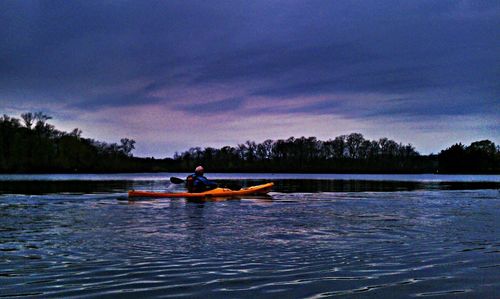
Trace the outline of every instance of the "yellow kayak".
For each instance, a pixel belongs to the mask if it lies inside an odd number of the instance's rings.
[[[132,190],[128,191],[128,197],[165,197],[176,198],[180,197],[191,198],[223,197],[228,197],[248,195],[262,194],[266,194],[271,190],[275,183],[270,182],[265,184],[244,188],[237,190],[233,190],[226,188],[217,188],[207,191],[199,193],[178,192],[178,193],[155,192],[145,191],[140,191]]]

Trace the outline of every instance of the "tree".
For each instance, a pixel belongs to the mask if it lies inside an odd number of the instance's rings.
[[[132,139],[124,138],[123,137],[120,141],[121,143],[120,148],[122,152],[126,155],[131,157],[132,155],[131,153],[134,148],[135,150],[135,145],[136,141]]]
[[[348,135],[346,139],[346,145],[349,155],[351,159],[359,158],[360,154],[360,147],[364,140],[364,138],[362,134],[358,133],[353,133],[349,135]]]
[[[80,137],[81,139],[82,131],[80,129],[76,128],[68,135],[75,137],[79,139]]]
[[[393,157],[397,155],[398,149],[398,144],[394,141],[387,138],[381,138],[379,139],[380,151],[381,155],[385,157]]]
[[[27,128],[31,130],[31,128],[35,120],[35,115],[33,113],[29,112],[30,113],[25,113],[21,114],[21,118],[22,118],[26,127]]]
[[[246,144],[246,160],[251,162],[255,160],[256,156],[257,148],[256,142],[252,141],[246,141],[245,146]]]
[[[344,158],[346,151],[346,135],[342,135],[337,137],[332,141],[332,145],[334,156],[335,158],[339,159]]]
[[[46,137],[51,136],[54,131],[55,131],[55,127],[53,125],[47,124],[48,119],[49,120],[53,118],[52,117],[47,115],[42,112],[36,112],[34,115],[34,120],[36,120],[35,129],[35,130],[40,138],[42,135]]]
[[[467,150],[471,152],[480,152],[489,156],[493,156],[496,152],[496,148],[495,143],[489,140],[481,140],[483,141],[478,141],[474,142],[473,141],[467,149]]]
[[[36,112],[34,115],[34,120],[36,120],[36,127],[43,127],[47,121],[48,120],[52,119],[52,117],[47,115],[42,112]]]
[[[473,172],[493,172],[499,168],[500,168],[497,158],[498,154],[496,144],[489,140],[482,140],[471,143],[469,147],[466,148],[466,153],[469,163],[469,170]]]
[[[265,140],[264,142],[257,145],[256,154],[258,160],[263,161],[271,159],[272,154],[273,142],[272,140],[268,139],[269,140]]]

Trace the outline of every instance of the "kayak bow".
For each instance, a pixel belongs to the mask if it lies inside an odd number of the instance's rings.
[[[228,197],[261,194],[265,194],[269,192],[274,185],[275,184],[271,182],[265,184],[243,188],[239,190],[233,190],[226,188],[217,188],[207,191],[199,193],[178,192],[178,193],[155,192],[145,191],[140,191],[132,190],[128,191],[128,197],[164,197],[177,198],[181,197],[190,198],[220,197]]]

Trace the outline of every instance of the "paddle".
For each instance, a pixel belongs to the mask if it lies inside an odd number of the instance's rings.
[[[184,182],[184,180],[176,177],[170,177],[170,181],[174,184],[183,184]]]

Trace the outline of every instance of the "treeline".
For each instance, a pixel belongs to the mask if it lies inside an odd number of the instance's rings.
[[[42,172],[48,173],[53,172],[110,172],[133,171],[149,171],[154,169],[154,162],[147,159],[139,159],[132,157],[135,141],[127,138],[121,139],[120,144],[112,143],[107,143],[81,137],[82,130],[76,129],[69,133],[60,131],[47,122],[52,118],[41,112],[36,113],[26,113],[21,115],[22,120],[5,115],[0,118],[0,172],[7,173],[14,173],[27,172],[31,173]]]
[[[76,129],[69,133],[60,131],[47,122],[52,118],[42,113],[23,113],[20,120],[4,114],[0,119],[0,173],[15,173],[94,172],[157,172],[161,171],[182,172],[190,172],[198,165],[203,165],[211,172],[296,172],[359,173],[500,173],[500,148],[488,140],[474,142],[468,146],[456,144],[442,151],[437,155],[420,155],[411,144],[404,144],[385,138],[374,140],[365,139],[362,134],[356,133],[342,135],[326,141],[319,140],[315,137],[305,137],[274,140],[267,140],[261,143],[250,141],[234,146],[225,146],[221,148],[208,147],[204,148],[196,147],[181,153],[176,153],[173,158],[158,159],[133,157],[132,152],[135,147],[135,141],[127,138],[122,138],[120,144],[102,142],[82,137],[82,130]]]
[[[319,140],[314,137],[291,138],[284,140],[268,140],[258,144],[252,141],[248,141],[235,147],[228,146],[218,149],[209,147],[204,149],[197,147],[184,152],[175,154],[172,166],[178,171],[191,171],[197,164],[205,165],[210,171],[231,172],[245,171],[252,172],[316,172],[339,173],[475,173],[500,174],[500,147],[489,140],[476,141],[467,146],[458,143],[442,151],[437,155],[420,155],[411,144],[401,144],[387,138],[375,140],[365,139],[362,134],[353,133],[349,135],[342,135],[326,141]]]
[[[439,157],[439,172],[444,173],[500,173],[500,146],[496,146],[492,141],[488,140],[479,141],[473,142],[468,146],[458,143],[440,152]]]
[[[175,154],[174,161],[178,169],[193,169],[198,164],[202,164],[212,171],[230,172],[243,170],[251,172],[302,172],[377,173],[412,173],[431,172],[436,169],[436,157],[421,156],[411,144],[402,144],[386,138],[375,140],[365,139],[362,134],[353,133],[349,135],[343,135],[327,141],[322,141],[314,137],[289,138],[285,140],[267,140],[261,143],[248,141],[235,147],[227,146],[219,149],[213,148],[192,148],[185,152]]]

